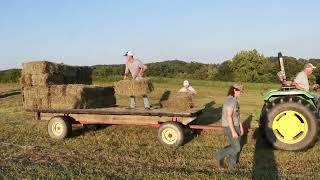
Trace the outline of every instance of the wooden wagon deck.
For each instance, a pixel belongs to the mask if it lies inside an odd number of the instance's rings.
[[[167,116],[190,117],[197,116],[204,109],[202,108],[193,108],[189,110],[185,111],[175,111],[169,110],[165,108],[160,108],[147,110],[143,108],[127,109],[129,108],[123,107],[110,107],[108,108],[86,109],[28,109],[27,111],[33,112],[48,113],[53,113],[74,114],[89,114],[110,115],[133,115],[154,116]]]
[[[151,125],[158,126],[162,122],[174,121],[179,122],[186,125],[196,119],[198,114],[202,112],[203,108],[194,108],[187,111],[181,112],[174,112],[164,108],[146,110],[143,108],[130,109],[123,107],[111,107],[109,108],[87,109],[30,109],[27,111],[35,112],[36,116],[35,115],[36,119],[40,119],[47,120],[55,116],[68,116],[74,118],[74,123],[87,124],[113,124],[136,125]]]

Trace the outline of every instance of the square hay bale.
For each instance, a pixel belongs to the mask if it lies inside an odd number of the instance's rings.
[[[90,67],[84,66],[85,67],[77,66],[70,66],[62,64],[56,64],[51,62],[45,61],[35,61],[33,62],[23,63],[22,75],[20,81],[23,87],[38,86],[45,86],[57,84],[57,85],[64,84],[92,84],[92,77],[91,79],[92,70]]]
[[[83,86],[84,85],[75,85],[71,87],[68,86],[70,85],[53,85],[48,87],[49,89],[49,94],[50,108],[55,109],[82,109],[83,107],[83,100],[81,94]]]
[[[24,88],[23,89],[23,105],[25,109],[45,109],[50,108],[49,93],[49,89],[46,87],[26,87]]]
[[[93,86],[78,84],[73,84],[71,85],[53,85],[46,87],[42,86],[36,87],[25,87],[23,91],[24,101],[24,108],[27,109],[76,109],[99,108],[104,108],[114,106],[116,105],[116,99],[114,95],[114,87],[101,87]]]
[[[34,61],[30,62],[24,63],[22,65],[23,71],[24,73],[29,74],[44,74],[48,73],[51,74],[58,71],[58,64],[52,63],[53,62],[43,61]]]
[[[32,76],[31,74],[25,73],[22,71],[20,79],[20,83],[22,86],[23,87],[31,87],[32,85]]]
[[[192,95],[188,93],[182,93],[176,92],[174,93],[171,92],[167,93],[167,98],[160,101],[160,103],[162,106],[162,107],[172,111],[184,111],[189,110],[194,107],[193,99],[193,95]]]
[[[58,75],[42,74],[32,74],[23,72],[20,79],[20,84],[21,82],[22,87],[42,86],[46,86],[56,84],[64,84],[64,79],[62,75],[56,74]]]
[[[117,82],[115,82],[115,90],[116,94],[120,95],[129,96],[141,96],[150,94],[154,89],[153,85],[150,79],[143,78],[145,79],[135,80],[121,80]]]
[[[116,102],[115,91],[113,87],[107,87],[89,86],[85,86],[83,90],[83,96],[85,100],[85,108],[96,108],[111,107],[116,105]]]

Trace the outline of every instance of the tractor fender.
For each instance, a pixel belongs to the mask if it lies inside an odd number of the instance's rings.
[[[294,90],[286,91],[276,90],[272,90],[268,92],[268,93],[264,95],[264,101],[268,101],[269,99],[273,97],[286,96],[305,96],[306,98],[313,99],[313,95],[310,92],[296,89]]]

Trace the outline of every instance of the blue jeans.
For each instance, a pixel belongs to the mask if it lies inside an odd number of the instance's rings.
[[[130,108],[135,108],[136,107],[135,96],[130,96]],[[143,96],[144,107],[146,108],[150,108],[150,106],[149,101],[147,96],[145,96],[147,95]]]
[[[235,127],[235,129],[239,136],[237,137],[239,138],[233,138],[232,135],[231,131],[229,127],[224,127],[224,133],[227,138],[228,142],[229,142],[230,146],[228,146],[223,149],[219,150],[216,154],[216,159],[218,160],[222,160],[226,157],[228,157],[228,164],[229,168],[234,168],[237,162],[237,158],[238,154],[240,151],[240,127]]]
[[[310,91],[311,96],[312,95],[315,102],[316,104],[319,99],[319,95],[315,93],[311,93]]]

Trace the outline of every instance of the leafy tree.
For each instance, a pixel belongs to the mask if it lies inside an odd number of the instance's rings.
[[[12,83],[19,82],[19,79],[21,75],[21,70],[17,69],[12,69],[8,70],[0,71],[0,83]]]
[[[232,62],[230,61],[226,61],[224,62],[220,65],[218,66],[218,70],[215,78],[216,80],[225,81],[234,81],[234,73],[231,66],[232,66]]]
[[[258,53],[256,49],[249,51],[241,51],[234,56],[231,61],[231,68],[234,74],[234,79],[235,81],[254,82],[265,82],[269,81],[268,77],[269,77],[268,73],[265,68],[267,67],[267,60],[263,55]]]

